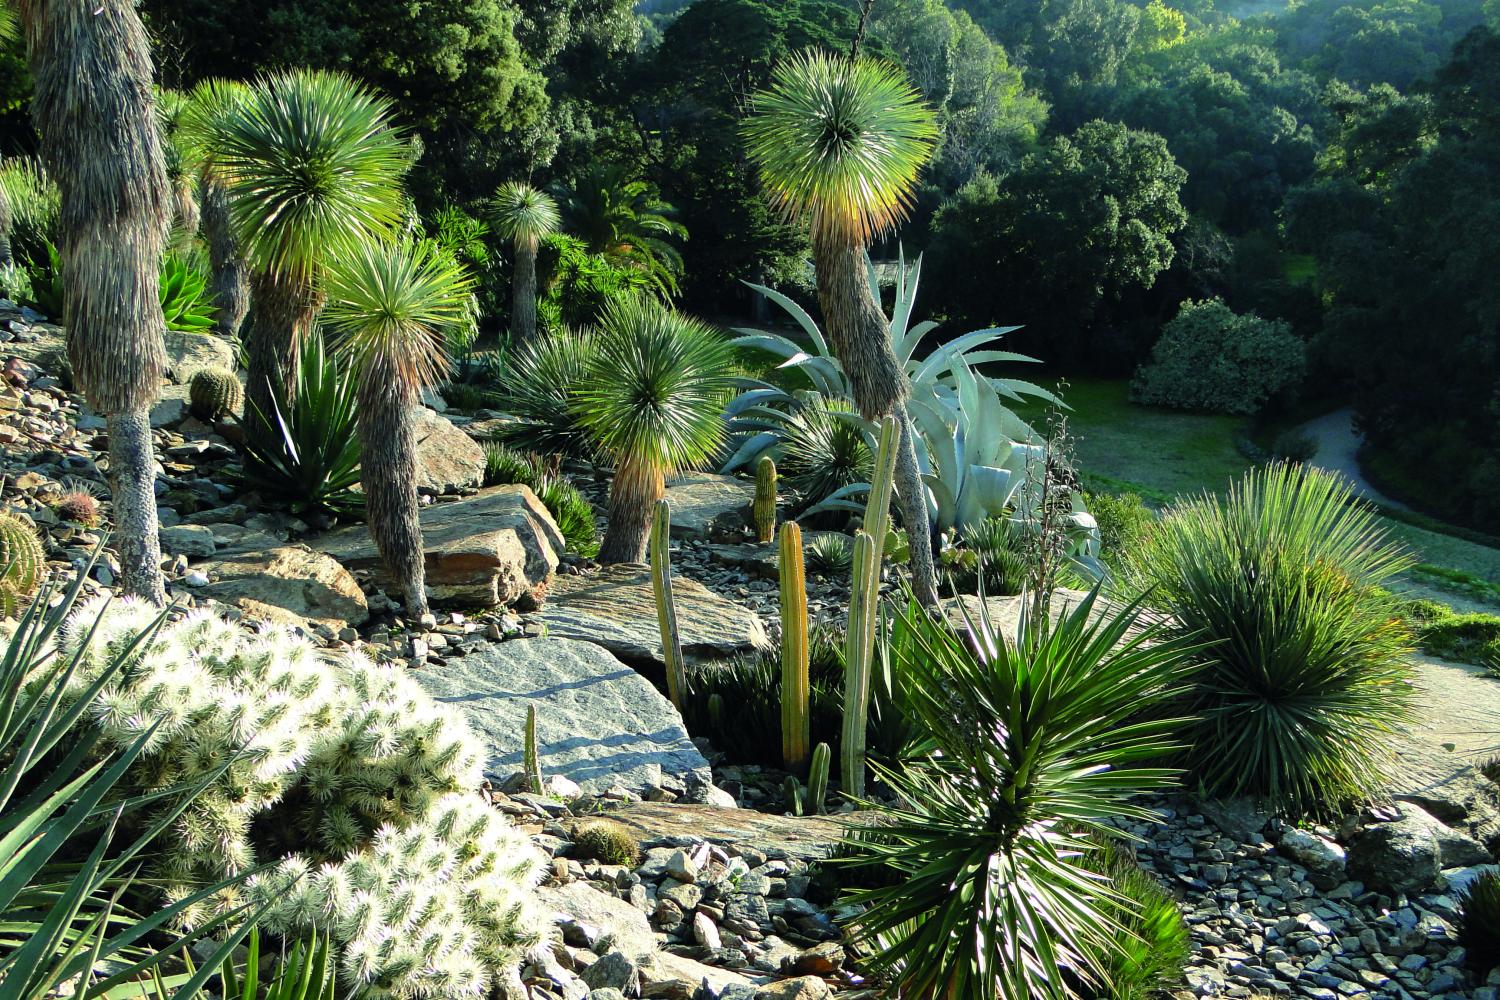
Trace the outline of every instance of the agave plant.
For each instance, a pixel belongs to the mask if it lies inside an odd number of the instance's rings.
[[[215,327],[217,311],[207,290],[208,280],[188,256],[170,251],[163,258],[160,276],[160,297],[167,331],[190,333],[207,333]]]
[[[1095,591],[1053,625],[1034,633],[1024,616],[1016,637],[999,634],[986,611],[966,622],[968,636],[913,606],[901,614],[906,641],[893,646],[891,671],[904,679],[906,710],[924,753],[901,768],[880,769],[898,805],[873,804],[882,821],[853,837],[846,864],[887,873],[884,884],[850,894],[864,908],[851,927],[856,940],[873,950],[866,969],[891,979],[902,996],[924,1000],[1059,1000],[1086,995],[1076,986],[1103,986],[1124,930],[1116,914],[1130,903],[1081,861],[1093,837],[1114,833],[1111,818],[1152,819],[1137,796],[1170,785],[1174,773],[1159,766],[1182,722],[1142,710],[1178,693],[1186,670],[1184,642],[1153,627],[1138,629],[1140,606],[1104,609]]]

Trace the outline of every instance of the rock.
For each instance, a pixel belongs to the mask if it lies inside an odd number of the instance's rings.
[[[233,371],[237,368],[235,346],[227,339],[212,334],[166,331],[164,338],[168,359],[167,377],[175,384],[187,385],[196,372],[205,368],[215,367]]]
[[[692,921],[692,928],[694,939],[699,945],[712,951],[717,951],[723,944],[717,927],[705,913],[699,911],[694,913]]]
[[[238,607],[253,617],[282,624],[323,625],[335,631],[347,625],[359,626],[368,620],[368,606],[359,585],[350,572],[330,557],[298,544],[265,549],[218,552],[215,559],[197,568],[214,581],[196,590],[200,596]]]
[[[183,524],[160,529],[160,541],[163,548],[171,554],[181,554],[190,558],[207,558],[215,553],[217,546],[213,530],[204,526]]]
[[[1445,780],[1426,787],[1420,791],[1397,795],[1397,801],[1413,802],[1447,826],[1467,832],[1493,852],[1500,851],[1500,789],[1476,767],[1468,766]],[[1445,856],[1445,865],[1450,864]]]
[[[631,995],[637,995],[639,991],[639,975],[636,962],[621,951],[615,950],[604,955],[584,970],[580,978],[592,989],[605,989],[612,988]]]
[[[437,603],[476,607],[493,607],[540,600],[567,544],[549,513],[527,486],[499,486],[451,503],[437,503],[422,509],[420,517],[426,554],[426,582],[430,597]],[[356,525],[326,534],[310,543],[352,570],[368,569],[384,579],[384,570],[366,525]]]
[[[774,543],[742,542],[709,545],[709,551],[715,561],[723,565],[743,570],[752,576],[762,579],[778,581],[780,577],[778,546]],[[835,535],[846,538],[852,546],[853,538],[838,532],[824,531],[808,531],[803,534],[804,549],[808,548],[821,537]]]
[[[537,617],[551,636],[574,638],[597,643],[629,663],[662,663],[661,641],[649,568],[636,564],[621,564],[603,567],[598,573],[587,576],[560,576],[553,582],[546,608]],[[696,581],[677,574],[674,578],[674,594],[680,638],[685,656],[697,659],[723,658],[769,646],[769,640],[757,614],[715,594]]]
[[[826,860],[847,832],[849,822],[858,822],[861,817],[857,813],[843,819],[825,816],[801,817],[769,814],[747,809],[727,809],[680,803],[641,802],[628,804],[610,813],[610,818],[626,826],[641,843],[690,844],[703,841],[735,851],[752,846],[766,858],[810,862]]]
[[[805,976],[760,987],[755,996],[755,1000],[822,1000],[830,995],[830,989],[822,979],[810,976]]]
[[[719,996],[731,991],[741,992],[753,997],[755,988],[754,981],[735,971],[705,965],[691,959],[668,952],[658,952],[640,967],[645,996],[672,996],[671,984],[680,984],[687,989],[685,995],[690,996],[704,981]]]
[[[729,540],[738,537],[749,522],[749,509],[754,497],[754,483],[733,477],[706,473],[690,473],[669,481],[666,486],[666,498],[671,504],[671,534],[674,539],[702,538]]]
[[[685,851],[679,850],[669,857],[666,867],[666,874],[677,881],[685,883],[692,883],[697,880],[699,873],[698,866]]]
[[[418,407],[416,422],[418,473],[418,490],[438,495],[457,492],[461,489],[477,487],[482,484],[485,468],[485,454],[479,444],[442,415],[425,407]]]
[[[1331,875],[1343,873],[1346,865],[1347,853],[1339,844],[1310,832],[1292,827],[1286,827],[1278,843],[1278,850],[1314,872]]]
[[[157,402],[151,408],[149,414],[150,426],[154,429],[170,428],[182,423],[187,416],[187,388],[183,386],[165,386]]]
[[[553,912],[558,922],[571,921],[597,929],[600,938],[612,941],[612,950],[620,952],[631,961],[639,963],[651,958],[656,949],[656,940],[645,914],[624,901],[595,889],[587,883],[574,881],[561,886],[541,886],[536,891],[541,904]]]
[[[1207,799],[1199,801],[1197,805],[1208,819],[1223,832],[1243,842],[1257,840],[1269,824],[1271,816],[1253,800],[1247,797],[1226,799]]]
[[[450,658],[441,670],[419,670],[413,675],[433,697],[459,707],[490,750],[485,773],[498,785],[521,767],[525,720],[529,704],[537,706],[539,751],[544,775],[561,774],[593,795],[619,784],[638,795],[661,784],[663,775],[706,782],[710,779],[708,764],[691,741],[675,708],[645,679],[596,645],[567,639],[547,638],[487,644],[461,657]]]
[[[1370,824],[1364,828],[1348,852],[1348,870],[1352,876],[1379,890],[1391,893],[1419,893],[1430,889],[1437,883],[1442,867],[1442,858],[1436,829],[1440,824],[1416,805],[1402,805],[1402,815],[1393,821]]]

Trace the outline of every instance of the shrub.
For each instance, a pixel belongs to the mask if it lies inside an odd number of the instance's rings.
[[[494,392],[480,385],[464,382],[450,382],[443,385],[440,391],[441,396],[450,407],[458,411],[469,413],[488,407],[494,398]]]
[[[1132,385],[1132,398],[1140,403],[1186,409],[1248,415],[1259,412],[1269,400],[1296,391],[1306,372],[1306,347],[1285,322],[1264,320],[1253,314],[1237,315],[1220,300],[1185,301],[1176,318],[1166,324],[1149,362],[1140,368]]]
[[[849,573],[852,566],[853,551],[851,541],[848,536],[832,533],[819,535],[808,545],[806,555],[806,569],[816,575],[832,577]]]
[[[1434,655],[1471,664],[1488,664],[1500,660],[1500,617],[1481,613],[1458,614],[1445,604],[1429,600],[1406,600],[1398,605],[1399,614],[1413,630],[1422,649]]]
[[[159,295],[167,331],[190,333],[208,333],[213,329],[217,312],[212,295],[208,290],[208,276],[203,269],[186,256],[170,251],[162,259],[159,281]]]
[[[985,593],[991,595],[1014,595],[1020,593],[1025,584],[1027,568],[1027,543],[1008,519],[988,518],[966,528],[958,546],[948,547],[942,553],[941,561],[953,587],[959,592],[975,592],[982,581]]]
[[[1467,952],[1469,964],[1474,968],[1483,972],[1500,965],[1500,870],[1490,868],[1480,872],[1476,878],[1458,894],[1458,926],[1459,938]]]
[[[533,456],[526,455],[498,441],[491,441],[484,444],[485,461],[484,486],[522,484],[534,487],[540,478],[541,472]]]
[[[0,266],[0,297],[16,303],[32,302],[33,293],[30,275],[22,265],[13,263],[8,265]]]
[[[1085,492],[1085,502],[1089,513],[1093,515],[1098,526],[1101,546],[1101,556],[1108,565],[1115,566],[1142,540],[1156,520],[1155,514],[1136,493],[1113,494],[1096,492]]]
[[[837,414],[854,414],[853,404],[841,399],[829,399],[816,394],[807,394],[802,399],[802,405],[792,410],[784,419],[784,443],[778,465],[779,477],[800,495],[803,509],[820,503],[844,487],[870,481],[873,457],[862,431]]]
[[[1109,911],[1128,904],[1104,878],[1079,863],[1094,837],[1108,835],[1110,817],[1150,817],[1134,797],[1168,785],[1171,775],[1151,762],[1169,750],[1178,720],[1137,715],[1172,692],[1183,676],[1183,643],[1150,626],[1137,631],[1139,606],[1096,616],[1096,594],[1081,603],[1046,632],[1033,632],[1023,623],[1015,639],[998,633],[986,613],[969,623],[972,639],[913,606],[901,615],[912,639],[895,650],[896,667],[908,680],[907,710],[929,753],[901,768],[881,771],[898,804],[875,807],[882,822],[854,835],[846,865],[895,871],[895,882],[855,891],[849,900],[865,908],[851,923],[854,939],[873,949],[866,970],[892,979],[902,996],[952,996],[975,1000],[1026,1000],[1067,995],[1066,975],[1097,985],[1105,983],[1120,927]]]
[[[538,497],[552,515],[570,549],[585,557],[594,557],[599,551],[599,538],[594,509],[585,496],[568,480],[560,476],[547,475],[543,478],[537,490]]]
[[[1164,995],[1182,982],[1184,970],[1192,954],[1190,933],[1177,902],[1155,877],[1141,869],[1126,845],[1111,839],[1085,861],[1089,868],[1109,878],[1113,888],[1126,903],[1118,908],[1117,917],[1124,932],[1115,939],[1118,947],[1100,958],[1107,971],[1107,987],[1096,995],[1107,1000],[1147,1000]]]
[[[1133,585],[1150,590],[1181,630],[1211,644],[1196,657],[1201,664],[1182,709],[1197,720],[1189,727],[1187,763],[1195,780],[1210,794],[1264,796],[1277,809],[1294,814],[1337,809],[1376,794],[1393,759],[1392,739],[1410,715],[1411,692],[1405,658],[1412,638],[1383,584],[1409,564],[1369,507],[1357,502],[1347,482],[1321,470],[1277,464],[1250,472],[1224,499],[1208,495],[1174,505],[1134,554],[1128,571]]]
[[[1272,459],[1293,463],[1308,463],[1316,456],[1319,446],[1317,440],[1305,432],[1294,429],[1281,432],[1275,439],[1272,445]]]
[[[517,423],[503,427],[499,433],[504,442],[525,450],[576,457],[588,457],[590,453],[587,437],[573,409],[573,400],[578,388],[586,382],[590,363],[596,352],[596,338],[592,331],[562,329],[539,336],[511,356],[509,366],[498,381],[497,406],[517,419]]]
[[[640,853],[637,841],[627,828],[617,822],[605,819],[593,819],[581,823],[573,832],[574,851],[580,856],[608,864],[634,867],[639,861]]]

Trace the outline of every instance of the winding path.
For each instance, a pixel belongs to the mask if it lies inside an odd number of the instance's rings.
[[[1316,467],[1341,474],[1351,482],[1359,493],[1372,502],[1391,508],[1409,509],[1406,504],[1385,495],[1368,482],[1361,470],[1357,457],[1363,438],[1354,428],[1354,412],[1346,408],[1325,415],[1302,425],[1299,429],[1318,443],[1318,450],[1310,463]]]

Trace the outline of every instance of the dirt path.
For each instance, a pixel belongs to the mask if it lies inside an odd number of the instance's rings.
[[[1397,782],[1397,792],[1415,792],[1442,782],[1462,768],[1494,757],[1500,746],[1500,681],[1487,677],[1481,668],[1421,655],[1414,662],[1418,692],[1417,719],[1410,737],[1401,741],[1402,769]]]
[[[1353,410],[1345,408],[1326,415],[1302,425],[1298,429],[1318,442],[1318,451],[1311,461],[1314,466],[1341,474],[1353,483],[1357,491],[1373,502],[1392,508],[1407,509],[1407,505],[1384,495],[1365,479],[1356,456],[1362,443],[1362,436],[1355,430]]]

